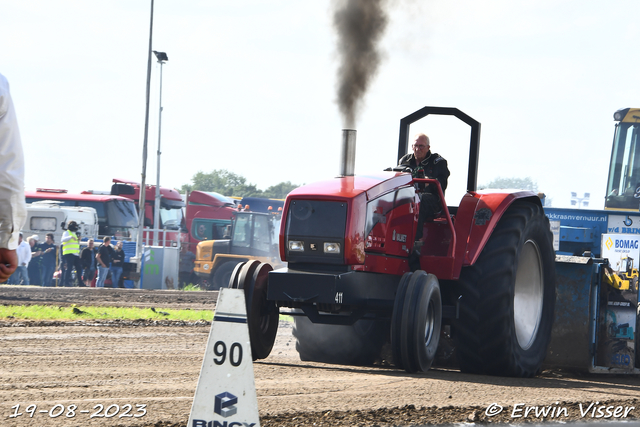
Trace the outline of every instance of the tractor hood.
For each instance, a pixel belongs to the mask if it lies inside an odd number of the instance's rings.
[[[340,177],[325,181],[318,182],[297,188],[288,195],[288,198],[304,198],[341,200],[352,199],[364,193],[367,201],[400,186],[409,184],[412,179],[411,175],[406,173],[388,172],[377,172],[372,174],[353,176],[348,176]]]
[[[396,190],[401,187],[410,185],[412,178],[410,174],[391,172],[378,172],[373,174],[353,176],[345,176],[300,187],[291,192],[287,197],[283,213],[283,219],[280,231],[280,251],[282,260],[290,263],[307,263],[345,265],[359,265],[364,263],[365,257],[364,247],[366,214],[368,202],[382,195]],[[342,248],[337,254],[325,254],[316,250],[328,242]],[[289,252],[289,241],[300,247]]]

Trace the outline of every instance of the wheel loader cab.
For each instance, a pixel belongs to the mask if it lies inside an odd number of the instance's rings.
[[[274,257],[278,255],[277,244],[277,236],[280,226],[280,217],[274,214],[252,213],[243,213],[238,214],[231,231],[231,253],[259,257]]]
[[[276,266],[280,266],[278,246],[277,244],[281,218],[279,214],[244,211],[236,213],[232,224],[224,227],[223,239],[203,241],[197,244],[196,257],[194,264],[194,272],[199,278],[201,287],[211,290],[215,290],[228,285],[231,274],[235,266],[239,263],[254,259],[269,262]]]
[[[640,109],[628,108],[619,110],[614,113],[614,119],[617,123],[615,133],[610,163],[607,190],[607,196],[605,200],[605,209],[622,210],[637,210],[640,206]]]

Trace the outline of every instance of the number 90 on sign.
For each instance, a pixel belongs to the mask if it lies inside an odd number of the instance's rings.
[[[243,349],[241,344],[237,342],[232,343],[227,351],[227,344],[223,341],[217,341],[214,345],[213,349],[215,354],[214,361],[217,365],[222,365],[228,360],[230,364],[234,367],[238,367],[242,363],[243,353]]]

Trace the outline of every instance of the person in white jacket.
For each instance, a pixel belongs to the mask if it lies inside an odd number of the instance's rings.
[[[18,265],[15,271],[11,276],[8,281],[9,284],[17,284],[30,285],[30,281],[28,273],[28,266],[32,258],[31,247],[23,238],[23,234],[19,232],[19,243],[16,250],[18,261]]]
[[[24,157],[15,110],[10,94],[8,80],[0,73],[0,283],[5,282],[16,269],[18,262],[16,251],[18,246],[19,232],[26,219],[26,211],[24,191]]]

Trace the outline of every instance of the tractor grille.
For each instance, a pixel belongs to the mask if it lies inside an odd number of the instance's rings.
[[[304,200],[293,200],[290,204],[286,219],[285,240],[287,261],[291,263],[301,263],[344,264],[344,247],[347,213],[347,202]]]

